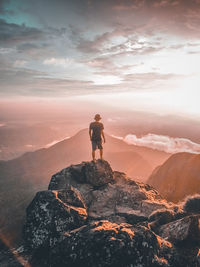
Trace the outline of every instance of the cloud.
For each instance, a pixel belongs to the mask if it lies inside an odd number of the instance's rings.
[[[124,80],[127,81],[133,82],[134,81],[143,81],[150,82],[158,80],[167,80],[176,77],[180,77],[180,75],[178,75],[171,73],[164,74],[155,72],[149,72],[147,73],[140,73],[130,74],[124,75]]]
[[[15,68],[22,67],[24,67],[26,65],[27,61],[23,60],[16,60],[13,65]]]
[[[174,138],[169,136],[159,135],[149,133],[149,134],[145,135],[141,137],[137,137],[136,135],[132,134],[127,135],[124,139],[125,142],[129,144],[133,144],[133,145],[149,147],[150,148],[155,149],[169,153],[187,152],[192,153],[200,153],[200,144],[191,141],[191,140],[184,138]]]
[[[0,54],[4,55],[5,54],[9,54],[13,52],[16,52],[16,50],[12,48],[2,47],[0,47]]]
[[[126,4],[120,3],[116,3],[115,6],[114,4],[112,8],[117,11],[123,11],[132,10],[136,10],[144,6],[144,0],[139,0],[135,1],[131,1],[127,2],[126,0]]]
[[[73,61],[73,59],[67,58],[47,58],[49,59],[45,59],[43,62],[44,65],[50,65],[64,67],[64,68],[69,66]]]
[[[49,77],[47,73],[39,71],[26,69],[22,67],[20,68],[9,68],[9,67],[5,69],[1,69],[0,74],[0,81],[2,86],[0,92],[0,96],[4,97],[17,96],[28,96],[33,97],[31,96],[48,97],[62,97],[76,95],[94,94],[94,90],[96,92],[106,92],[108,88],[103,86],[93,84],[95,83],[89,80],[84,80],[62,79],[53,77]]]
[[[76,48],[83,53],[99,55],[100,54],[104,56],[112,56],[137,55],[144,55],[153,53],[157,53],[165,48],[161,42],[153,40],[149,41],[145,38],[141,38],[142,31],[145,36],[145,31],[146,31],[144,26],[137,25],[132,28],[128,28],[125,26],[117,26],[116,24],[116,28],[112,31],[103,33],[101,35],[97,35],[93,40],[89,40],[82,38],[79,39],[79,43]],[[153,36],[152,32],[150,32],[151,37]]]
[[[113,123],[117,122],[117,120],[113,118],[107,118],[107,121],[111,123]]]
[[[183,75],[181,75],[170,73],[165,73],[167,74],[156,72],[145,72],[143,73],[139,73],[127,74],[121,75],[121,78],[124,86],[125,86],[128,88],[132,88],[131,90],[149,90],[160,90],[161,86],[165,85],[167,82],[171,81],[173,82],[181,77],[183,77]]]
[[[0,0],[0,14],[3,15],[1,14],[5,14],[9,13],[7,9],[6,11],[5,4],[7,4],[11,1],[9,0]]]
[[[31,27],[28,27],[24,24],[20,25],[13,23],[7,23],[5,20],[1,19],[0,20],[0,44],[6,44],[10,45],[25,41],[30,40],[32,41],[37,40],[43,38],[44,34],[44,32],[39,29]]]
[[[123,73],[124,72],[126,72],[132,68],[138,66],[142,64],[129,64],[131,65],[123,64],[119,64],[121,63],[115,64],[112,60],[112,56],[104,56],[100,57],[93,58],[90,60],[84,60],[80,62],[95,70],[94,74],[98,75],[107,76],[116,76],[120,77]]]
[[[118,30],[114,30],[110,32],[105,32],[102,34],[98,35],[92,40],[90,40],[80,37],[78,42],[77,49],[85,53],[97,53],[101,51],[104,47],[105,43],[107,42],[113,37],[120,34],[119,33]],[[122,35],[122,32],[121,33]]]
[[[200,35],[199,27],[200,19],[199,11],[200,7],[200,0],[193,0],[189,1],[185,0],[179,0],[175,1],[171,0],[142,0],[140,1],[136,0],[128,1],[124,0],[122,1],[112,1],[112,5],[113,15],[111,13],[111,17],[113,22],[117,16],[117,23],[123,25],[129,25],[133,30],[139,25],[144,25],[141,29],[143,33],[148,34],[148,31],[152,37],[153,33],[159,32],[166,33],[172,35],[178,35],[184,37],[188,37],[197,39]],[[136,28],[136,32],[139,33],[139,32]]]
[[[167,66],[165,58],[173,57],[175,52],[192,57],[192,53],[199,53],[199,47],[195,48],[196,44],[194,39],[188,37],[192,36],[196,38],[200,38],[199,23],[200,25],[199,1],[195,0],[188,1],[184,0],[111,0],[107,1],[91,0],[73,1],[67,0],[49,1],[47,6],[42,4],[41,0],[35,0],[33,4],[29,1],[22,0],[16,5],[7,4],[6,0],[0,0],[0,11],[5,12],[0,21],[0,71],[0,78],[3,86],[2,91],[8,90],[8,94],[12,93],[42,95],[54,94],[58,89],[58,94],[75,93],[79,92],[83,94],[93,92],[105,91],[105,85],[107,85],[107,91],[124,91],[148,89],[163,90],[163,88],[170,88],[172,82],[177,83],[177,75],[161,73],[173,72],[171,68]],[[13,17],[6,16],[5,10],[13,10]],[[139,66],[139,62],[144,62],[144,66]],[[175,65],[172,60],[170,65]],[[186,45],[190,39],[190,44]]]

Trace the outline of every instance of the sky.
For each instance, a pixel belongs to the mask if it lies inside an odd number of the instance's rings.
[[[129,110],[151,111],[160,114],[180,114],[200,118],[199,92],[200,78],[200,0],[70,0],[0,0],[0,97],[2,101],[39,101],[52,100],[79,103],[103,103],[107,106]]]

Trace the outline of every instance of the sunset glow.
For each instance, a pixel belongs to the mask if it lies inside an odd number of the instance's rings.
[[[50,1],[47,6],[45,2],[18,0],[9,1],[2,1],[0,13],[0,29],[1,33],[0,46],[0,56],[1,64],[0,69],[1,89],[0,93],[2,99],[12,98],[17,100],[25,97],[30,99],[39,98],[60,98],[68,101],[69,97],[80,97],[86,104],[93,100],[101,99],[105,103],[113,99],[111,106],[115,104],[124,109],[130,110],[134,107],[139,110],[170,114],[182,114],[192,116],[200,116],[200,110],[198,102],[200,81],[200,45],[199,38],[200,2],[196,0],[188,1],[179,0],[175,1],[165,1],[161,0],[155,1],[120,0],[114,1],[61,1]]]

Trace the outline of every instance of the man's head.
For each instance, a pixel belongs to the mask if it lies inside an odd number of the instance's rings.
[[[96,114],[94,118],[96,122],[97,121],[100,121],[101,119],[101,118],[100,114]]]

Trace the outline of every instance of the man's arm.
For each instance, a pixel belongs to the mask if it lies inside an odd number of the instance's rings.
[[[106,142],[103,129],[101,131],[102,138],[103,136],[104,144]]]
[[[89,127],[89,131],[90,141],[92,138],[92,133],[91,124]]]

